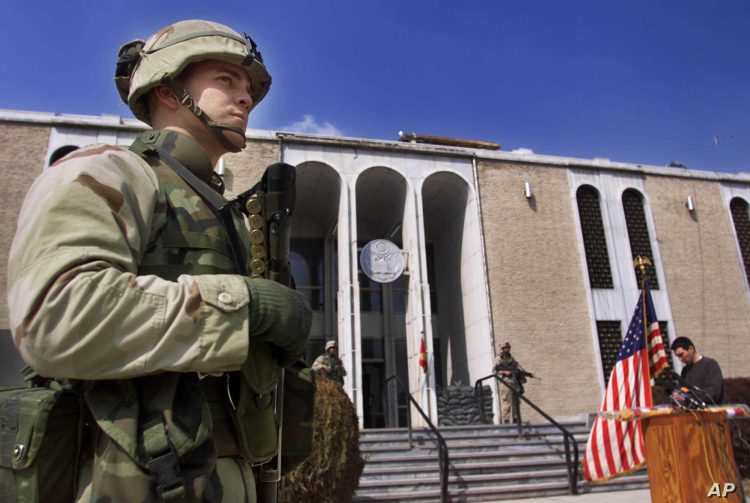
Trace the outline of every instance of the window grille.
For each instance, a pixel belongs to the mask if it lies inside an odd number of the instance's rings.
[[[659,284],[654,264],[654,260],[648,228],[645,215],[644,202],[641,193],[634,189],[628,189],[623,193],[622,200],[632,257],[640,256],[649,258],[652,264],[647,266],[646,269],[650,282],[651,289],[655,290],[659,290]],[[640,287],[643,278],[641,268],[634,268],[637,283]]]
[[[730,201],[730,208],[740,251],[745,272],[749,285],[750,283],[750,213],[748,209],[748,203],[743,199],[735,197]]]
[[[621,322],[618,320],[597,320],[596,322],[603,373],[604,375],[605,385],[607,384],[616,361],[622,343]]]
[[[598,192],[593,186],[583,185],[578,189],[576,194],[582,235],[583,239],[590,284],[591,288],[613,289],[613,282],[603,224]]]
[[[668,328],[668,321],[659,321],[660,331],[662,339],[666,352],[670,370],[674,370],[674,363],[672,357],[672,353],[670,349],[670,342]]]

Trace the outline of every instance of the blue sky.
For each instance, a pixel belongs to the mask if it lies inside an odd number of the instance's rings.
[[[121,44],[134,38],[144,38],[175,19],[210,18],[249,33],[258,43],[274,81],[269,97],[251,115],[250,127],[341,134],[348,136],[395,140],[399,130],[500,142],[505,150],[528,148],[536,153],[660,165],[675,161],[690,168],[731,172],[750,171],[750,3],[746,0],[541,0],[387,1],[383,0],[167,1],[4,0],[0,26],[0,54],[5,69],[0,80],[0,108],[78,114],[115,114],[131,117],[129,110],[120,103],[112,81],[116,53]]]

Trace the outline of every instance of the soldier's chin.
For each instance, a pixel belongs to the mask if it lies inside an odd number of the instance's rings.
[[[245,147],[246,143],[246,138],[244,134],[233,130],[225,129],[222,133],[229,142],[236,147],[236,151],[240,151]]]

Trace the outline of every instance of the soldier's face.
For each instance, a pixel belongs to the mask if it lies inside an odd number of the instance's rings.
[[[190,92],[196,103],[206,114],[213,121],[219,124],[240,128],[244,132],[247,126],[248,116],[253,104],[251,96],[252,90],[251,83],[245,71],[239,66],[224,62],[213,60],[207,60],[192,64],[181,76],[179,80],[186,90]],[[189,121],[190,131],[194,138],[206,148],[206,141],[211,145],[218,143],[208,130],[196,119],[186,116]],[[244,144],[244,136],[232,131],[225,131],[224,134],[230,142],[240,147]]]

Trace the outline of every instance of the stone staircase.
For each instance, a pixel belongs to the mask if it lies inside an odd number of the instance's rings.
[[[516,426],[478,425],[441,427],[440,432],[447,444],[450,460],[449,481],[448,485],[451,501],[484,502],[520,498],[569,494],[562,433],[551,425],[532,424],[524,426],[523,436],[519,438]],[[423,429],[413,431],[413,448],[409,447],[407,429],[390,429],[364,430],[360,432],[360,448],[366,462],[354,502],[440,501],[440,480],[437,443],[432,432]],[[579,476],[579,493],[647,488],[648,481],[645,469],[602,485],[590,486]],[[562,425],[574,435],[579,447],[579,459],[583,458],[588,432],[585,422],[567,422]]]

